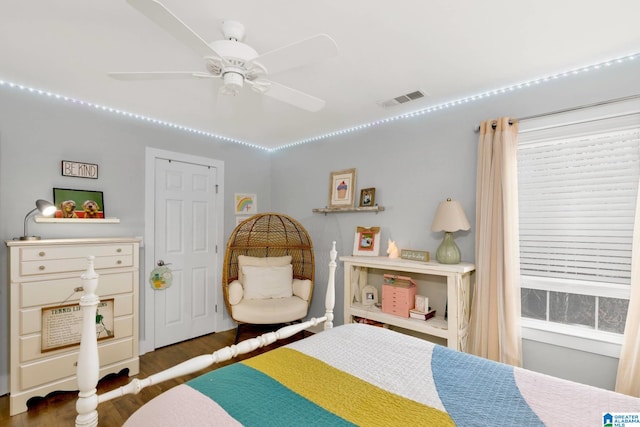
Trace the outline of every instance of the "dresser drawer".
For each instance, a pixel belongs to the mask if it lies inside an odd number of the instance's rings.
[[[23,362],[29,362],[44,358],[50,358],[54,355],[69,352],[71,348],[76,351],[79,349],[79,344],[73,346],[45,352],[41,352],[41,334],[36,334],[23,337],[20,340],[20,360]],[[113,339],[118,339],[132,337],[133,333],[133,316],[125,317],[115,318],[113,328],[115,335]],[[110,341],[104,340],[98,343],[107,345]]]
[[[21,276],[41,275],[75,271],[82,272],[86,271],[87,265],[87,257],[81,258],[73,258],[61,260],[55,259],[45,259],[33,261],[24,261],[20,262],[20,272]],[[113,268],[128,267],[133,266],[133,254],[121,255],[95,257],[94,266],[96,270]]]
[[[21,309],[19,319],[19,328],[20,336],[32,334],[40,333],[42,326],[42,308],[51,307],[52,305],[41,306]],[[114,318],[133,315],[134,311],[133,306],[133,296],[130,292],[125,294],[105,296],[107,297],[100,296],[101,300],[112,298],[114,299]],[[54,304],[59,305],[73,304],[78,302],[78,297],[61,304]]]
[[[75,376],[77,368],[76,364],[79,352],[75,351],[44,360],[31,363],[22,364],[19,368],[19,373],[20,389],[26,389],[31,388],[67,377]],[[133,338],[120,341],[107,343],[99,346],[100,367],[128,359],[133,358]]]
[[[129,243],[123,243],[121,244],[93,245],[45,246],[20,248],[20,261],[50,260],[74,258],[82,258],[86,260],[87,255],[92,255],[96,257],[123,255],[133,255],[133,245]],[[86,261],[84,266],[86,270]]]
[[[387,307],[385,308],[387,309],[382,311],[389,314],[391,314],[402,317],[409,317],[407,308],[401,309],[403,308],[396,307],[390,306],[392,307]]]
[[[19,295],[19,308],[55,305],[60,305],[71,302],[78,301],[82,295],[81,291],[76,292],[75,289],[82,287],[82,281],[79,274],[78,277],[72,278],[26,282],[17,284]],[[97,292],[99,296],[112,295],[130,293],[134,291],[134,283],[135,276],[133,271],[118,273],[100,274]]]

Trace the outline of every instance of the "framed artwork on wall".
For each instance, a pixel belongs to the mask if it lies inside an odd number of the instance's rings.
[[[103,196],[103,191],[78,190],[73,189],[53,188],[53,202],[57,209],[55,215],[56,218],[66,218],[105,219],[105,212]]]
[[[98,165],[89,163],[71,161],[65,160],[61,160],[61,172],[62,176],[66,176],[84,178],[98,179]]]
[[[353,168],[339,171],[331,172],[330,177],[329,200],[329,207],[353,207],[355,199],[356,175],[356,169]]]
[[[375,205],[375,195],[376,189],[374,188],[365,188],[367,189],[362,189],[360,193],[360,201],[359,206],[362,207],[370,207]]]
[[[378,256],[380,249],[380,227],[362,227],[358,226],[356,230],[354,241],[353,255],[358,256]]]
[[[241,194],[235,193],[235,214],[240,215],[257,214],[257,194]]]

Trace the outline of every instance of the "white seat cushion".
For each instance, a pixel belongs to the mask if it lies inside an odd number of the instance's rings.
[[[238,304],[232,307],[233,312],[232,316],[236,321],[254,324],[272,324],[289,322],[301,319],[307,315],[308,303],[304,300],[296,296],[286,298],[254,299],[244,299]]]

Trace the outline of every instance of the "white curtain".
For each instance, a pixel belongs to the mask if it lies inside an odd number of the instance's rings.
[[[489,120],[481,124],[478,152],[476,207],[476,280],[472,305],[468,343],[468,351],[479,356],[516,366],[522,366],[522,352],[520,318],[520,282],[517,163],[517,123],[510,124],[510,118],[501,118],[497,120]]]
[[[640,397],[640,190],[639,188],[636,204],[636,210],[633,234],[631,274],[631,291],[625,327],[623,341],[617,374],[616,385],[615,390],[618,392]]]

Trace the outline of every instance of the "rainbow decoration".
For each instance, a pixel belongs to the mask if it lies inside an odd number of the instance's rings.
[[[240,213],[241,212],[248,212],[250,211],[252,207],[254,202],[252,197],[242,197],[237,201],[236,208],[236,212]]]

